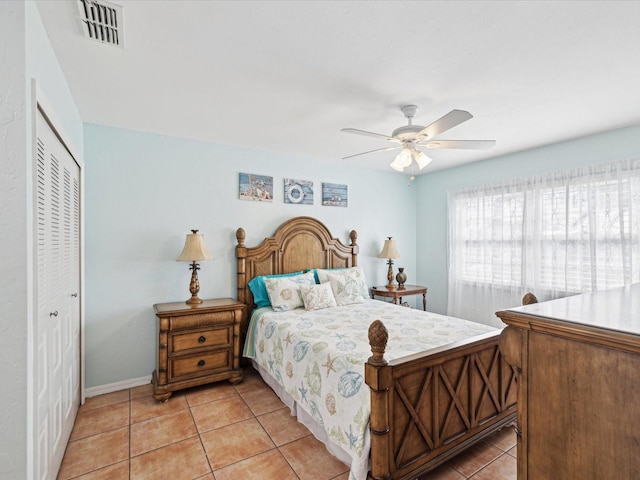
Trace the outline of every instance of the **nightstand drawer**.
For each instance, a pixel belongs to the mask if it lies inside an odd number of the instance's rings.
[[[232,339],[232,329],[228,327],[226,328],[212,329],[193,332],[177,333],[170,334],[170,354],[184,353],[186,351],[193,349],[217,346],[224,346],[231,345]]]
[[[201,375],[205,372],[211,373],[216,370],[227,370],[231,368],[232,356],[232,349],[224,349],[216,351],[204,353],[200,355],[174,358],[170,360],[170,376],[172,380],[181,377],[194,374]]]
[[[169,330],[173,331],[181,329],[191,329],[205,326],[218,325],[233,324],[235,317],[234,311],[225,311],[221,312],[213,312],[178,316],[170,318],[170,325]]]

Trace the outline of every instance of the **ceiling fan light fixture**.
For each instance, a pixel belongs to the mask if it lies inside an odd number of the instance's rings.
[[[390,165],[393,169],[399,172],[402,172],[404,169],[404,167],[398,164],[396,159]]]
[[[409,148],[405,147],[402,150],[391,164],[391,168],[400,172],[406,167],[410,166],[413,159],[413,153]]]
[[[431,163],[433,159],[429,157],[422,152],[416,149],[414,152],[415,152],[413,156],[414,159],[418,165],[420,170],[421,170]]]

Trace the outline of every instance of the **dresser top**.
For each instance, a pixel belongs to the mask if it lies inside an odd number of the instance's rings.
[[[510,312],[524,314],[528,316],[539,317],[541,321],[556,322],[568,322],[595,328],[640,336],[640,282],[629,286],[591,293],[587,293],[510,309],[504,312],[499,312],[499,316],[504,319],[502,313],[506,317],[505,322],[509,323]]]
[[[174,314],[190,314],[205,310],[218,309],[225,310],[237,308],[242,308],[244,305],[240,302],[231,298],[220,298],[216,299],[203,300],[203,303],[199,304],[188,304],[184,301],[180,302],[164,303],[155,304],[154,309],[156,313],[161,314],[171,313]]]

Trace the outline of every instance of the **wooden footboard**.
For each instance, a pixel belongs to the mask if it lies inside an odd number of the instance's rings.
[[[503,360],[498,345],[500,332],[481,335],[450,345],[389,362],[383,358],[388,336],[383,323],[377,320],[369,327],[369,341],[373,354],[365,365],[365,380],[371,389],[371,478],[378,480],[413,478],[436,467],[486,436],[515,421],[517,395],[514,369]]]

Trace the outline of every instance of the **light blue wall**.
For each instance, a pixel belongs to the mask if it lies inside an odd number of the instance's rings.
[[[356,229],[360,247],[359,264],[364,267],[369,285],[386,283],[386,264],[377,257],[386,236],[393,236],[403,257],[396,265],[405,267],[411,282],[415,282],[416,188],[406,186],[407,177],[389,172],[356,169],[342,163],[315,162],[310,159],[93,125],[85,125],[86,233],[86,368],[87,388],[150,375],[155,366],[155,320],[152,305],[156,303],[187,300],[190,275],[187,264],[175,261],[183,246],[185,235],[194,227],[202,232],[215,261],[200,263],[201,298],[236,297],[235,231],[239,227],[246,229],[246,245],[252,246],[271,235],[282,222],[294,216],[305,215],[316,217],[347,244],[350,230]],[[238,176],[240,172],[274,176],[274,200],[271,204],[238,200]],[[283,177],[314,181],[315,201],[313,206],[283,204]],[[321,182],[348,184],[349,208],[321,206]]]
[[[524,177],[552,171],[640,157],[640,125],[638,125],[530,150],[464,166],[436,172],[418,177],[417,184],[417,247],[418,283],[428,286],[428,310],[446,314],[448,289],[447,280],[448,276],[447,235],[448,223],[447,194],[448,190],[470,185],[485,184],[505,179]]]

